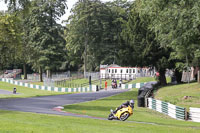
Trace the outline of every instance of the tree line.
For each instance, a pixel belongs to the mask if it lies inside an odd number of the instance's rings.
[[[159,80],[162,85],[166,85],[166,80],[165,73],[166,69],[173,69],[179,81],[183,70],[187,70],[191,66],[198,67],[200,58],[200,47],[199,43],[200,29],[200,1],[181,0],[165,1],[155,0],[136,0],[132,1],[122,0],[115,0],[111,2],[103,2],[99,0],[78,0],[71,10],[71,14],[65,21],[66,25],[64,27],[56,22],[64,14],[67,7],[66,0],[3,0],[8,6],[8,11],[0,13],[0,70],[22,66],[26,77],[26,66],[28,65],[33,70],[40,73],[42,78],[42,72],[47,72],[48,77],[51,77],[52,72],[66,70],[95,71],[99,71],[100,64],[110,64],[114,63],[123,66],[151,67],[156,69],[160,74]]]

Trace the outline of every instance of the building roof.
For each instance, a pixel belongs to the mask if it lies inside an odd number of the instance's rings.
[[[106,69],[112,67],[117,68],[115,67],[119,67],[121,66],[115,64],[107,65],[109,64],[105,65],[100,65],[100,69]]]
[[[103,69],[104,67],[104,69],[108,67],[108,65],[100,65],[100,69]]]
[[[121,66],[114,64],[112,64],[107,67],[121,67]]]

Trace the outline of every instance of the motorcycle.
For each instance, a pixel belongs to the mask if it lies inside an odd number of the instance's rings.
[[[117,88],[117,83],[116,82],[112,82],[112,86],[113,90],[115,88]]]
[[[109,116],[108,115],[108,120],[113,120],[113,119],[117,120],[124,121],[129,118],[129,115],[130,117],[133,113],[133,109],[129,106],[128,107],[124,107],[116,112],[117,113],[113,113],[113,110],[111,110],[111,112]]]

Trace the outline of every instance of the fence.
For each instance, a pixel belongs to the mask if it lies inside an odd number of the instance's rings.
[[[142,87],[145,83],[135,83],[133,84],[122,84],[122,89],[127,89],[138,88]]]
[[[138,77],[153,77],[154,75],[154,73],[151,73],[142,72],[138,73],[137,74],[135,73],[125,73],[127,74],[119,73],[121,74],[113,73],[101,73],[100,76],[102,79],[118,79],[129,80],[133,80],[137,78]]]
[[[89,79],[85,78],[81,78],[83,79],[79,80],[79,83],[75,81],[75,82],[73,81],[77,79],[75,78],[71,78],[73,77],[66,79],[60,79],[58,80],[54,79],[44,78],[44,85],[46,86],[50,86],[55,87],[53,86],[66,87],[85,87],[89,86]],[[100,81],[99,79],[95,80],[93,79],[91,82],[91,84],[96,84],[97,82],[101,82]],[[81,81],[82,80],[84,81]]]
[[[91,77],[91,79],[99,79],[100,77],[100,73],[98,72],[86,72],[84,78],[89,78],[90,75]]]
[[[21,69],[15,69],[11,70],[7,70],[3,73],[2,74],[1,76],[0,74],[0,78],[13,78],[18,79],[16,78],[20,79],[21,77],[21,75],[20,75],[22,71]]]
[[[54,86],[68,87],[76,87],[74,88],[79,87],[85,87],[89,86],[89,79],[87,82],[83,83],[74,83],[73,80],[69,79],[70,80],[64,80],[56,81],[49,79],[48,79],[50,84],[47,85],[52,86],[56,85]],[[46,80],[44,83],[47,82]]]
[[[196,122],[200,122],[200,108],[196,108],[190,107],[189,110],[189,120]]]
[[[49,86],[43,86],[31,84],[17,81],[15,81],[11,79],[2,78],[1,80],[0,78],[0,81],[7,82],[11,84],[13,84],[26,87],[33,88],[37,89],[50,91],[61,92],[94,92],[98,91],[96,89],[96,85],[92,85],[88,87],[84,87],[70,88],[53,87]]]
[[[187,115],[186,108],[181,107],[165,102],[151,98],[148,98],[148,108],[152,109],[161,113],[163,113],[173,118],[180,120],[185,120],[187,119]]]
[[[51,80],[52,79],[61,80],[66,79],[70,77],[70,72],[64,72],[62,73],[56,73],[52,74]],[[30,80],[39,81],[40,80],[40,76],[39,73],[35,73],[31,74],[27,74],[27,79]],[[47,76],[44,72],[42,75],[44,79],[48,77]]]
[[[51,78],[47,78],[47,76],[44,72],[43,74],[44,84],[45,86],[49,86],[53,87],[56,86],[67,87],[65,86],[70,87],[82,87],[89,86],[89,81],[88,83],[80,84],[75,83],[71,82],[71,81],[75,79],[79,79],[84,78],[84,74],[81,72],[73,72],[67,71],[69,72],[55,73],[53,74]],[[99,72],[86,72],[85,78],[89,78],[90,75],[93,80],[99,79]],[[28,80],[39,81],[40,79],[40,77],[38,73],[34,73],[32,74],[28,74],[27,77]]]
[[[102,79],[117,79],[130,80],[136,79],[136,74],[102,74],[100,75]]]

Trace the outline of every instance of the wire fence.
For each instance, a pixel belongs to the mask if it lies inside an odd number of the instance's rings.
[[[58,74],[53,76],[53,74],[51,78],[47,78],[46,75],[42,75],[44,76],[43,80],[44,78],[44,84],[45,86],[60,87],[74,88],[81,87],[88,87],[89,85],[89,78],[91,75],[91,80],[92,80],[91,84],[94,84],[94,80],[98,80],[98,82],[100,78],[99,77],[99,72],[89,72],[85,73],[85,75],[81,72],[67,72],[69,73],[65,73],[64,77],[63,74]],[[40,79],[39,78],[39,76],[34,76],[37,77],[36,80]]]
[[[71,76],[70,71],[66,72],[58,73],[53,73],[51,77],[51,79],[53,79],[60,80],[69,78]],[[27,78],[28,80],[39,81],[40,80],[40,76],[39,73],[35,73],[31,74],[27,74]],[[48,77],[47,76],[44,72],[42,75],[42,76],[44,79]]]

